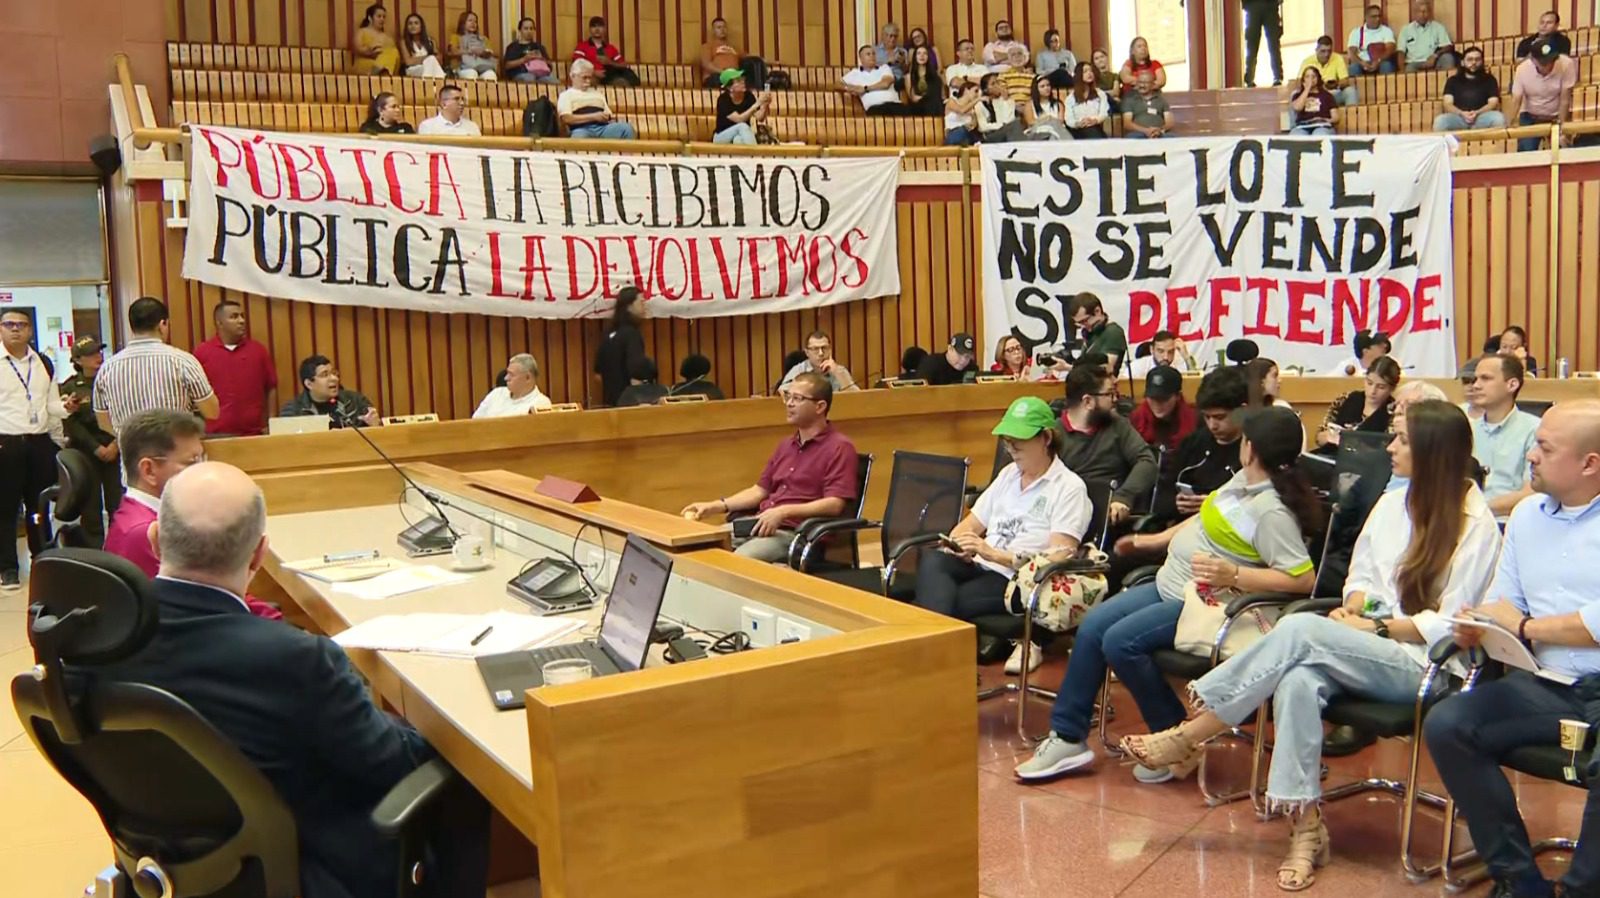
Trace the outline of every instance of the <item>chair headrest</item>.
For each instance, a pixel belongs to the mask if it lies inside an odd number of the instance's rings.
[[[56,454],[59,490],[56,500],[56,517],[66,520],[79,517],[84,502],[95,488],[96,480],[94,469],[88,457],[77,449],[63,449]]]
[[[1246,339],[1237,339],[1229,342],[1226,348],[1225,355],[1228,360],[1237,364],[1244,364],[1260,356],[1260,350],[1258,345],[1255,341]]]
[[[93,613],[76,617],[53,638],[44,642],[53,646],[53,655],[67,664],[96,665],[116,662],[142,649],[153,636],[158,620],[157,602],[148,578],[134,564],[116,555],[93,549],[61,548],[41,553],[33,562],[30,580],[30,604],[38,609],[29,633],[37,654],[40,650],[39,629],[51,620],[60,621],[74,611],[93,609]]]

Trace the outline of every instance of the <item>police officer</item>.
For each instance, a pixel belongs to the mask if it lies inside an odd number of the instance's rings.
[[[103,511],[107,517],[115,512],[123,496],[123,486],[118,447],[114,436],[100,427],[92,407],[93,383],[102,363],[104,345],[92,334],[77,339],[72,348],[71,359],[77,373],[59,386],[64,397],[78,397],[82,404],[64,421],[68,448],[78,450],[89,458],[99,478],[98,488],[91,488],[82,513],[82,526],[85,535],[93,546],[99,547],[104,541]]]

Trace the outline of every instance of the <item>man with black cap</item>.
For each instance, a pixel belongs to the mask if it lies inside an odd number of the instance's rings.
[[[941,354],[929,354],[917,368],[917,377],[932,385],[947,385],[963,383],[972,371],[976,353],[975,339],[971,334],[963,332],[953,336],[946,351]]]
[[[1197,422],[1195,411],[1182,396],[1182,376],[1174,367],[1163,365],[1151,368],[1145,378],[1144,400],[1134,409],[1129,422],[1151,448],[1160,448],[1166,454],[1172,454],[1184,439],[1195,429]]]
[[[108,516],[116,511],[123,495],[123,487],[119,451],[115,436],[101,427],[92,407],[93,384],[103,361],[104,344],[94,335],[84,335],[74,343],[71,350],[71,361],[77,373],[60,384],[63,396],[76,396],[81,403],[65,420],[64,427],[68,448],[77,450],[89,458],[99,479],[99,488],[90,490],[82,512],[82,529],[91,546],[99,547],[105,538],[102,511]]]
[[[1518,105],[1518,124],[1523,126],[1537,124],[1564,124],[1570,118],[1572,93],[1576,83],[1578,66],[1575,60],[1562,54],[1549,37],[1542,37],[1531,46],[1528,56],[1516,67],[1512,84],[1512,94]],[[1542,137],[1518,138],[1518,152],[1533,151],[1540,149]]]

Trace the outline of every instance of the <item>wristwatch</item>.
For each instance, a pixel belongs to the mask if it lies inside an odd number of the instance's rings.
[[[1378,637],[1387,639],[1391,637],[1387,623],[1381,619],[1373,618],[1374,632]]]

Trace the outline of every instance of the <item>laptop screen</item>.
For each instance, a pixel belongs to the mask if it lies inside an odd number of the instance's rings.
[[[624,548],[601,625],[599,644],[624,671],[636,670],[642,666],[663,600],[672,565],[670,558],[630,534]]]

